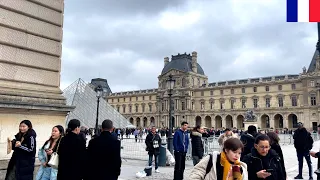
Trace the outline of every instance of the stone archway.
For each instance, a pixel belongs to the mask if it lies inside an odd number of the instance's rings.
[[[283,128],[283,116],[280,114],[276,114],[274,117],[274,128]]]
[[[150,119],[151,126],[155,126],[155,119],[156,118],[152,117]]]
[[[134,119],[131,117],[129,120],[130,123],[133,124],[134,124]]]
[[[233,126],[233,120],[231,115],[227,115],[225,119],[226,121],[226,127],[224,128],[231,128],[232,130]]]
[[[218,129],[218,128],[222,128],[222,117],[219,115],[218,114],[215,118],[215,128]]]
[[[238,115],[237,118],[237,128],[239,129],[243,129],[244,127],[244,116],[242,115]]]
[[[144,128],[148,126],[147,119],[147,117],[144,117],[143,120],[143,126]]]
[[[261,116],[261,127],[262,129],[266,128],[270,128],[270,119],[268,115],[264,114]]]
[[[205,125],[207,128],[211,128],[212,127],[211,124],[211,117],[210,116],[206,116],[205,119]]]
[[[196,121],[195,126],[199,126],[197,125],[201,126],[201,117],[200,116],[196,116],[195,121]]]
[[[298,120],[297,115],[293,114],[290,114],[288,117],[288,127],[291,128],[297,128]]]
[[[136,125],[137,127],[141,127],[141,125],[140,118],[138,116],[136,119]]]

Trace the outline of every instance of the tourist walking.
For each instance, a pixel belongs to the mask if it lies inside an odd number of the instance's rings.
[[[89,143],[87,153],[88,151],[88,163],[89,165],[85,180],[117,180],[121,170],[121,159],[120,152],[121,144],[117,137],[112,135],[111,132],[113,132],[114,127],[113,126],[113,122],[108,119],[102,122],[102,131],[99,137],[92,139]]]
[[[223,134],[220,135],[218,139],[218,142],[221,148],[221,152],[224,146],[223,145],[226,140],[230,138],[239,138],[238,135],[233,132],[232,131],[230,128],[226,128]]]
[[[185,168],[185,162],[186,154],[188,149],[189,143],[189,139],[187,131],[188,125],[188,123],[187,122],[183,122],[181,123],[181,127],[180,129],[175,131],[174,137],[173,139],[174,155],[175,159],[174,176],[174,180],[183,180],[183,176]]]
[[[303,158],[305,158],[309,169],[309,179],[313,179],[312,164],[310,156],[310,150],[312,149],[313,145],[313,140],[310,133],[304,128],[302,123],[300,121],[298,124],[298,129],[294,131],[293,140],[294,138],[294,147],[296,148],[297,156],[299,164],[299,172],[295,179],[303,179],[302,175],[303,163]]]
[[[310,152],[310,155],[315,158],[318,158],[317,170],[315,172],[317,175],[317,180],[320,180],[320,151],[316,152],[312,152],[314,151]],[[320,125],[318,125],[317,128],[318,134],[320,134]]]
[[[243,160],[244,156],[250,153],[251,153],[251,151],[254,146],[255,138],[257,134],[257,128],[255,126],[251,125],[249,127],[248,125],[248,130],[244,133],[241,135],[240,139],[242,142],[244,146],[244,148],[242,152],[240,160]]]
[[[281,164],[279,155],[272,148],[271,150],[270,142],[270,138],[266,135],[263,134],[256,137],[254,147],[251,152],[244,157],[243,160],[247,165],[248,173],[248,179],[251,180],[265,179],[268,180],[285,180],[286,178],[284,174],[284,169]]]
[[[156,128],[157,127],[153,126],[150,133],[148,133],[148,134],[145,141],[146,147],[147,152],[148,150],[149,160],[148,162],[149,166],[152,166],[153,157],[154,155],[155,163],[155,172],[158,173],[159,173],[158,167],[158,163],[159,157],[158,159],[160,152],[161,138],[157,132],[156,133]]]
[[[211,180],[248,180],[247,165],[244,163],[239,161],[243,147],[242,142],[237,138],[229,138],[224,142],[223,147],[223,152],[215,152],[207,156],[200,161],[193,169],[190,175],[189,179],[196,180],[204,180],[202,179]]]
[[[32,124],[29,120],[24,120],[20,122],[19,127],[19,132],[15,135],[15,139],[10,142],[10,147],[12,146],[13,153],[8,165],[7,172],[5,179],[6,180],[33,180],[34,166],[35,162],[36,146],[36,133],[33,129]]]
[[[197,163],[199,163],[202,158],[204,153],[204,149],[202,140],[202,136],[204,129],[197,125],[193,130],[190,135],[192,148],[192,155],[193,163],[194,167]]]
[[[79,135],[80,131],[80,121],[76,119],[71,119],[68,124],[68,128],[66,132],[66,136],[61,139],[59,147],[57,150],[59,157],[59,162],[57,180],[81,180],[83,179],[86,166],[85,164],[86,160],[86,147],[84,143],[83,142],[83,138]]]
[[[57,169],[51,167],[48,163],[50,160],[52,154],[57,151],[60,141],[64,134],[64,129],[61,125],[57,125],[52,128],[51,136],[50,137],[39,150],[38,154],[38,158],[41,163],[41,164],[36,177],[36,180],[56,180],[57,178]]]

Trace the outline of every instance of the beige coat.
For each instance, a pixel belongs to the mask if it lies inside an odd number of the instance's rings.
[[[210,172],[206,175],[206,170],[210,157],[211,156],[207,156],[202,159],[193,169],[189,177],[190,180],[217,180],[216,166],[217,156],[220,153],[218,152],[213,152],[212,157],[212,161],[213,165]],[[247,166],[245,163],[241,162],[240,161],[243,172],[243,180],[248,180],[248,177]]]

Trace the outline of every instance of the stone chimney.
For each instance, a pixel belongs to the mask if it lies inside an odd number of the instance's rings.
[[[197,73],[197,53],[198,52],[194,51],[192,53],[192,71],[195,73]]]
[[[167,57],[165,57],[164,60],[164,66],[166,66],[169,62],[169,58]]]

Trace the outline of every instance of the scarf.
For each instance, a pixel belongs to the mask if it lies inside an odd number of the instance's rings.
[[[239,160],[238,160],[232,164],[229,162],[226,156],[225,152],[221,152],[221,156],[220,163],[222,167],[223,165],[223,180],[242,180],[242,176],[240,168],[241,168]]]

